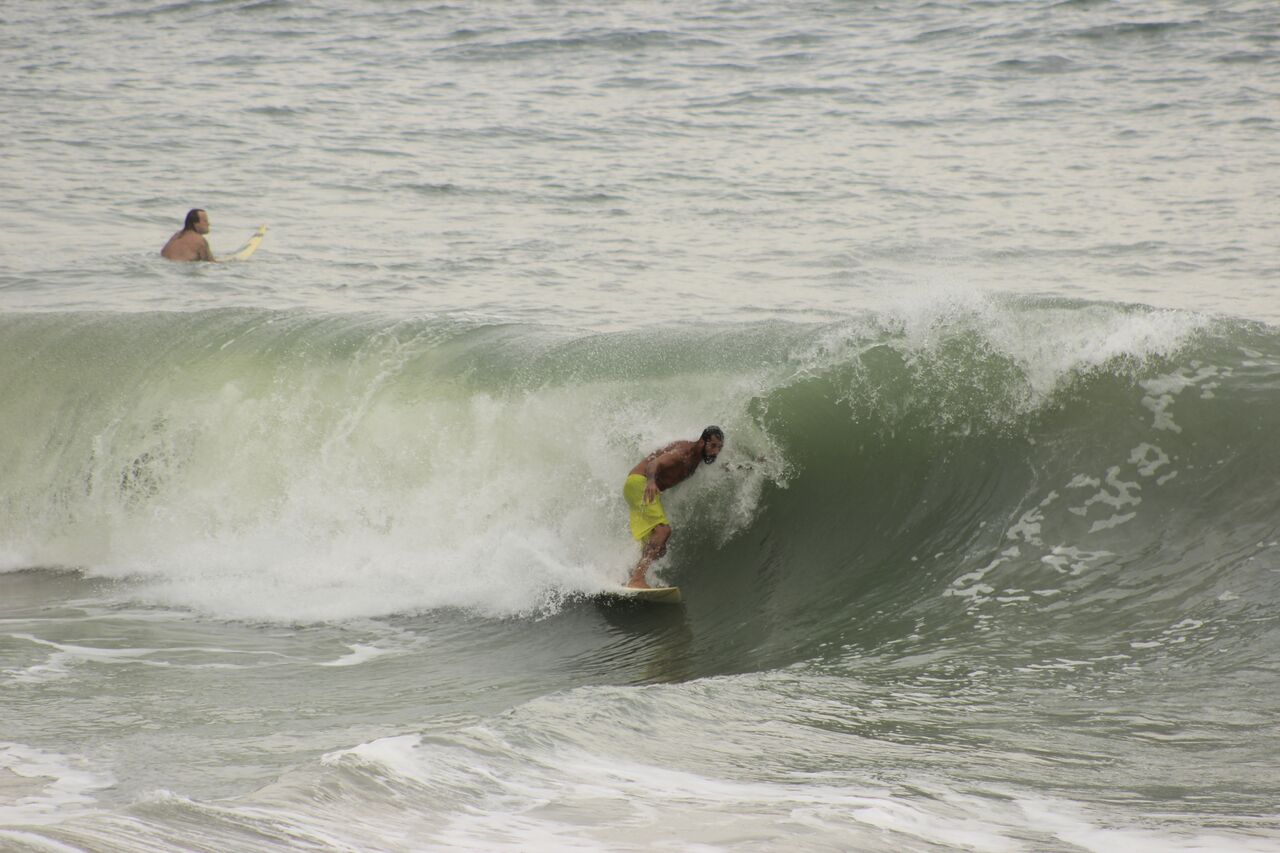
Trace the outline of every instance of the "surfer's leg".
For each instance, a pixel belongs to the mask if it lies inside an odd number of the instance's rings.
[[[645,541],[640,559],[632,573],[626,586],[636,588],[649,588],[646,579],[646,574],[649,567],[654,561],[665,555],[667,542],[672,532],[672,528],[666,524],[660,524],[654,528]]]

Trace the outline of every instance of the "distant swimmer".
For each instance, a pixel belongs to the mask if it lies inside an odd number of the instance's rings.
[[[221,260],[214,257],[205,236],[211,230],[207,213],[204,209],[192,209],[187,213],[183,229],[172,236],[161,250],[161,256],[172,261],[200,261],[217,262]],[[222,260],[245,260],[253,254],[268,229],[263,224],[243,248]]]
[[[709,465],[714,463],[725,442],[724,432],[718,426],[707,426],[697,441],[676,441],[650,454],[632,469],[624,485],[623,493],[630,510],[630,527],[634,538],[643,543],[641,557],[631,574],[627,586],[634,588],[647,588],[646,573],[651,564],[664,555],[672,529],[661,502],[660,493],[684,481],[697,470],[700,462]]]
[[[206,210],[200,209],[192,209],[187,214],[183,229],[172,236],[161,250],[161,256],[167,259],[177,261],[215,261],[205,235],[211,230]]]

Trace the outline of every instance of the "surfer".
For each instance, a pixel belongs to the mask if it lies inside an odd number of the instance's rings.
[[[192,209],[187,213],[183,229],[172,236],[161,250],[162,257],[176,261],[207,261],[211,262],[215,260],[205,236],[210,230],[207,212],[202,209]]]
[[[651,453],[631,470],[624,485],[623,493],[630,510],[630,527],[634,538],[643,543],[641,556],[626,586],[633,588],[649,588],[645,578],[649,566],[664,555],[672,530],[660,500],[660,493],[684,481],[696,471],[700,462],[709,465],[714,463],[725,442],[724,432],[717,426],[707,426],[696,441],[677,441]]]
[[[202,209],[192,209],[187,213],[183,229],[173,235],[161,250],[162,257],[176,261],[199,261],[218,262],[222,260],[247,260],[256,250],[267,230],[267,225],[260,226],[255,234],[242,248],[232,255],[219,259],[214,257],[205,236],[210,230],[207,212]]]

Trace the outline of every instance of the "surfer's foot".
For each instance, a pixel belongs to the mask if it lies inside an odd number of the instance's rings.
[[[652,589],[643,579],[639,580],[632,579],[626,584],[626,588],[639,589]]]

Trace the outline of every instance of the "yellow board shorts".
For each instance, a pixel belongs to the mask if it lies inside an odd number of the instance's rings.
[[[670,525],[661,502],[660,494],[656,495],[652,503],[644,503],[643,498],[647,480],[643,475],[630,474],[624,484],[623,495],[630,509],[630,526],[633,537],[637,540],[644,541],[652,532],[654,528],[660,525]]]

